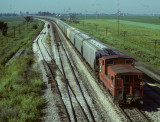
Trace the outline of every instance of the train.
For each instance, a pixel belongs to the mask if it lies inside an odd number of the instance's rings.
[[[98,79],[99,77],[100,82],[102,82],[105,87],[106,90],[110,93],[113,98],[113,102],[120,104],[129,104],[137,102],[142,102],[143,92],[143,79],[142,81],[143,74],[142,72],[135,68],[135,59],[118,51],[113,49],[83,32],[74,27],[73,27],[62,21],[56,18],[49,17],[46,19],[49,19],[55,22],[59,27],[66,37],[74,46],[80,54],[85,60],[87,62],[94,72],[98,74]]]

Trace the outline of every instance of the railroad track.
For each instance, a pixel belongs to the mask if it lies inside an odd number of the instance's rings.
[[[68,85],[73,94],[75,94],[74,97],[75,97],[77,102],[80,107],[81,110],[84,116],[87,121],[92,121],[94,122],[95,120],[91,110],[87,102],[86,98],[85,98],[81,88],[79,84],[78,79],[71,64],[71,62],[62,43],[62,41],[60,39],[59,35],[57,31],[53,31],[55,32],[56,43],[58,51],[59,58],[61,63],[61,70],[62,70],[65,77],[67,77],[64,79],[68,79],[67,85]],[[83,99],[84,103],[83,105],[82,102],[82,100],[81,102],[80,98]],[[68,66],[67,70],[64,66]],[[85,108],[82,108],[81,104],[85,107]],[[76,117],[76,112],[74,116]],[[79,116],[78,112],[77,115],[78,116]],[[72,76],[70,74],[71,72]],[[78,97],[79,99],[79,100],[77,99]],[[74,109],[76,109],[75,107]],[[88,111],[85,111],[86,110]]]
[[[65,115],[67,115],[67,118],[62,117],[64,116],[64,113],[62,112],[60,112],[62,121],[70,121],[70,118],[69,113],[64,102],[62,98],[62,95],[58,86],[58,84],[54,77],[54,74],[52,69],[52,65],[56,65],[52,62],[55,62],[53,60],[49,63],[47,62],[43,53],[40,47],[39,42],[39,37],[36,42],[39,50],[40,52],[41,57],[42,55],[43,61],[42,62],[45,68],[49,73],[50,75],[48,76],[52,79],[49,79],[51,84],[52,89],[54,87],[56,87],[56,91],[57,91],[61,100],[63,106],[65,110]],[[53,86],[54,82],[56,84]],[[43,37],[41,40],[42,42]],[[53,82],[51,82],[52,80]]]
[[[117,103],[115,103],[120,112],[122,113],[127,120],[129,122],[149,122],[151,121],[149,117],[141,110],[139,108],[139,104],[137,105],[136,103],[134,106],[134,103],[131,107],[131,105],[120,105]],[[110,97],[112,98],[112,97],[110,93],[107,91],[106,90],[104,85],[102,84],[104,83],[100,83],[102,86],[104,91],[106,91],[106,94]],[[113,103],[112,104],[114,103],[113,100],[114,99],[111,100],[113,101],[109,101]]]
[[[56,64],[56,66],[58,70],[62,75],[66,85],[66,88],[68,92],[67,92],[69,97],[72,110],[73,118],[75,119],[72,121],[78,121],[77,117],[78,118],[75,113],[73,105],[71,99],[71,95],[73,95],[79,106],[81,111],[82,111],[84,117],[86,121],[90,121],[95,121],[93,116],[86,101],[85,99],[85,101],[87,105],[88,110],[89,108],[88,112],[91,117],[90,116],[90,120],[89,119],[87,116],[86,112],[85,112],[83,107],[82,107],[80,103],[76,97],[76,95],[73,90],[69,83],[68,82],[68,81],[65,75],[64,68],[62,68],[62,72],[60,69]],[[59,89],[59,93],[64,104],[65,109],[68,117],[68,120],[71,121],[71,117],[69,113],[65,104],[65,102],[62,98],[61,92]],[[42,40],[41,38],[41,42],[43,45],[50,58],[53,59],[55,59],[50,54],[46,47],[42,41]],[[45,62],[50,69],[52,70],[50,67],[50,65],[54,65],[49,63],[50,64],[48,64],[44,57],[43,52],[42,54],[42,50],[41,53],[41,54],[45,61]],[[38,42],[39,51],[40,50],[41,50],[39,44]],[[56,63],[54,62],[56,61],[52,60],[52,63]],[[74,72],[75,71],[71,72],[74,73],[76,79],[76,76]],[[63,67],[63,62],[61,66]],[[58,86],[58,84],[56,81],[57,85],[55,86]],[[53,79],[55,78],[53,75]],[[63,50],[65,51],[64,47]],[[68,59],[69,61],[69,58]],[[62,63],[62,60],[61,61]],[[82,90],[81,91],[82,93]],[[82,94],[83,96],[83,93]]]
[[[147,117],[149,116],[146,116],[144,112],[140,110],[135,106],[131,106],[133,107],[129,106],[125,107],[127,106],[123,107],[125,106],[118,106],[120,110],[125,116],[127,119],[127,121],[132,122],[136,122],[134,121],[139,122],[150,122],[151,120]]]

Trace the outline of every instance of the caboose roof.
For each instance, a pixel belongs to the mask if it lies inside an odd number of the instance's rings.
[[[110,66],[107,67],[109,68],[116,74],[126,74],[124,73],[129,74],[127,73],[132,74],[134,74],[132,73],[137,74],[143,73],[132,66],[130,65],[112,65]]]

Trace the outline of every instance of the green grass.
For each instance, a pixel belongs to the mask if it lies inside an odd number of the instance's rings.
[[[42,88],[43,83],[41,79],[39,78],[40,76],[39,74],[31,69],[31,65],[33,61],[33,57],[31,56],[21,56],[21,57],[14,60],[9,66],[3,67],[3,70],[0,70],[0,114],[0,121],[22,121],[20,122],[29,121],[38,121],[40,116],[40,109],[43,105],[44,104],[44,100],[40,97],[40,95]]]
[[[153,24],[160,25],[160,17],[158,16],[120,16],[121,21],[122,20],[131,21],[137,22],[148,23]],[[115,17],[114,19],[116,19]]]
[[[121,19],[119,20],[123,20],[137,22],[148,23],[153,24],[160,25],[160,16],[122,16],[122,14],[119,18]],[[117,19],[117,16],[98,16],[98,19]],[[87,16],[87,19],[96,19],[96,16]],[[80,20],[84,20],[85,17],[83,16],[79,17],[76,17]]]
[[[136,26],[147,28],[152,29],[160,29],[160,25],[151,24],[139,22],[128,21],[124,20],[122,20],[118,21],[122,24],[124,24]],[[106,21],[115,22],[117,23],[117,20],[113,19],[111,19]]]
[[[51,41],[50,37],[51,39],[50,35],[48,35],[46,41],[46,42],[50,47],[51,45]],[[49,33],[48,32],[48,34],[49,34]]]
[[[32,23],[31,22],[27,28],[27,24],[26,24],[22,26],[21,27],[21,32],[20,34],[17,27],[16,29],[15,36],[14,38],[13,30],[12,26],[15,25],[21,24],[24,20],[21,16],[21,18],[17,17],[12,17],[10,18],[9,16],[8,20],[5,17],[1,18],[0,19],[4,20],[6,19],[5,23],[9,21],[10,23],[7,36],[6,37],[1,34],[0,35],[0,44],[1,42],[0,50],[0,64],[5,65],[5,64],[19,49],[30,41],[36,34],[41,28],[42,26],[42,22],[34,20]],[[38,29],[32,29],[32,26],[35,24],[39,25]],[[12,21],[9,19],[13,19]]]
[[[157,56],[155,56],[154,51],[154,43],[151,43],[151,40],[154,39],[160,39],[160,34],[158,30],[135,26],[131,25],[123,24],[120,23],[120,31],[127,31],[127,33],[125,41],[123,40],[123,36],[122,32],[119,36],[117,33],[117,23],[113,22],[107,21],[107,19],[98,19],[97,21],[98,25],[98,29],[96,33],[96,28],[95,23],[96,25],[96,20],[94,19],[89,19],[85,20],[80,20],[80,23],[78,24],[72,23],[68,23],[82,30],[95,37],[101,41],[114,47],[124,52],[151,66],[152,67],[157,70],[160,71],[160,45],[157,45]],[[106,30],[105,28],[106,26],[109,27],[107,35],[106,34]]]
[[[40,121],[41,111],[42,106],[43,108],[44,102],[44,101],[41,96],[41,92],[43,85],[43,83],[40,77],[40,74],[32,69],[32,65],[34,62],[33,57],[32,44],[30,40],[32,38],[41,30],[42,26],[42,22],[38,21],[35,21],[28,26],[24,25],[26,26],[24,30],[23,30],[20,35],[17,30],[16,33],[16,37],[14,38],[10,35],[12,35],[12,30],[9,30],[8,37],[5,37],[1,35],[0,36],[1,45],[0,46],[0,56],[1,54],[0,63],[0,121],[4,122],[7,121],[11,122]],[[13,59],[9,65],[5,65],[6,62],[16,53],[18,49],[23,48],[21,47],[25,46],[25,52],[27,52],[27,55],[22,55],[18,58]],[[14,26],[15,20],[17,24],[23,22],[17,18],[12,19],[14,20],[12,20],[8,19]],[[38,25],[38,29],[36,30],[32,29],[32,24],[33,26],[36,22]]]

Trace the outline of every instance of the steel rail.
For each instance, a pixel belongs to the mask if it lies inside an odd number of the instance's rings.
[[[42,62],[45,67],[45,65],[46,64],[49,70],[49,71],[51,74],[52,79],[55,81],[57,90],[59,94],[63,105],[66,113],[67,115],[67,119],[68,117],[69,122],[71,122],[71,121],[68,110],[67,111],[66,105],[65,105],[63,100],[62,97],[61,93],[59,89],[57,81],[55,80],[53,76],[54,76],[52,71],[44,56],[40,48],[39,43],[38,41],[40,37],[39,37],[36,42],[37,44],[42,57],[44,60],[44,62]],[[43,63],[45,62],[45,64]],[[44,37],[44,36],[43,35],[43,37]],[[42,42],[42,39],[41,40]]]

